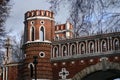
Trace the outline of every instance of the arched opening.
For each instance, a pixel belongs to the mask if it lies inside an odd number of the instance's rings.
[[[31,27],[30,32],[30,40],[33,41],[34,41],[35,37],[34,34],[35,36],[35,32],[34,27]]]
[[[71,55],[75,55],[76,54],[76,50],[75,45],[71,45]]]
[[[114,42],[114,46],[115,50],[119,50],[119,41],[116,39]]]
[[[44,33],[45,35],[44,31],[44,27],[41,27],[40,30],[40,35],[39,33],[40,39],[40,41],[44,41]]]
[[[91,43],[89,45],[89,52],[92,53],[94,52],[94,45],[95,44]]]
[[[83,54],[85,53],[85,48],[84,44],[80,44],[80,53]]]
[[[62,50],[63,56],[67,56],[67,47],[65,46],[64,45]]]
[[[56,46],[54,49],[54,57],[58,57],[58,48]]]
[[[100,62],[94,65],[92,65],[88,67],[85,68],[76,74],[72,79],[73,80],[112,80],[120,78],[120,68],[118,67],[120,67],[119,63],[116,63],[108,61],[106,60],[107,59],[103,60]]]
[[[106,52],[107,50],[107,46],[105,41],[103,41],[102,44],[101,48],[102,46],[102,52]]]
[[[120,80],[120,72],[119,70],[109,69],[111,70],[102,71],[104,70],[97,71],[87,75],[83,78],[80,80],[116,80],[117,79]],[[118,79],[118,78],[119,78],[119,79]]]

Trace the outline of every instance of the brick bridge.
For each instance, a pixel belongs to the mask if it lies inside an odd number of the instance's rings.
[[[116,70],[120,71],[120,32],[115,32],[113,33],[109,33],[98,35],[89,36],[76,38],[72,39],[58,40],[52,42],[52,50],[51,59],[53,72],[54,80],[63,79],[81,80],[88,75],[98,71]]]

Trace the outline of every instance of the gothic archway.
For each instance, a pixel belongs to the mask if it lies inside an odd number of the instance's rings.
[[[73,80],[87,80],[89,79],[84,79],[85,77],[95,72],[102,71],[112,70],[116,70],[120,71],[120,63],[116,63],[110,62],[106,60],[103,62],[102,61],[98,63],[95,65],[90,66],[77,73],[72,79]],[[105,63],[105,64],[104,65],[104,63]]]
[[[94,72],[90,74],[89,74],[80,80],[116,80],[117,79],[118,80],[119,77],[119,80],[120,80],[120,70],[110,69],[104,71],[102,70],[101,70]]]

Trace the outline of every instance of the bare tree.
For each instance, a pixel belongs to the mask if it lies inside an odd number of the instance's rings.
[[[0,4],[0,57],[2,57],[4,56],[3,45],[3,44],[5,40],[6,33],[4,24],[5,24],[6,19],[8,18],[10,9],[9,0],[3,0]],[[0,60],[0,65],[2,61],[3,60]],[[1,59],[3,58],[0,58]]]
[[[20,45],[22,45],[21,42],[20,38],[21,40],[21,35],[18,34],[16,38],[16,36],[12,36],[11,40],[12,38],[12,52],[13,58],[15,62],[20,62],[24,59],[24,55],[21,49],[22,46]]]
[[[61,7],[59,6],[64,6],[69,5],[68,9],[66,10],[69,10],[70,16],[69,14],[69,19],[74,26],[74,32],[76,36],[83,35],[83,34],[100,33],[110,30],[114,29],[119,28],[120,20],[119,22],[120,18],[120,0],[49,0],[49,1],[51,4],[51,10],[53,10],[56,14],[57,12]],[[117,12],[116,10],[117,8]]]

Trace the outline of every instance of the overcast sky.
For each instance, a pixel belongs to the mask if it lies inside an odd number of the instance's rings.
[[[36,10],[37,9],[42,10],[40,9],[45,10],[49,10],[50,5],[51,6],[47,1],[48,0],[11,0],[11,3],[9,3],[13,5],[10,13],[10,17],[8,18],[6,22],[6,26],[7,30],[12,30],[12,34],[16,35],[22,33],[24,29],[24,23],[23,25],[24,19],[24,13],[25,13],[30,10]],[[67,14],[65,14],[65,10],[62,10],[60,14],[56,15],[55,20],[59,22],[64,23],[66,22]]]

